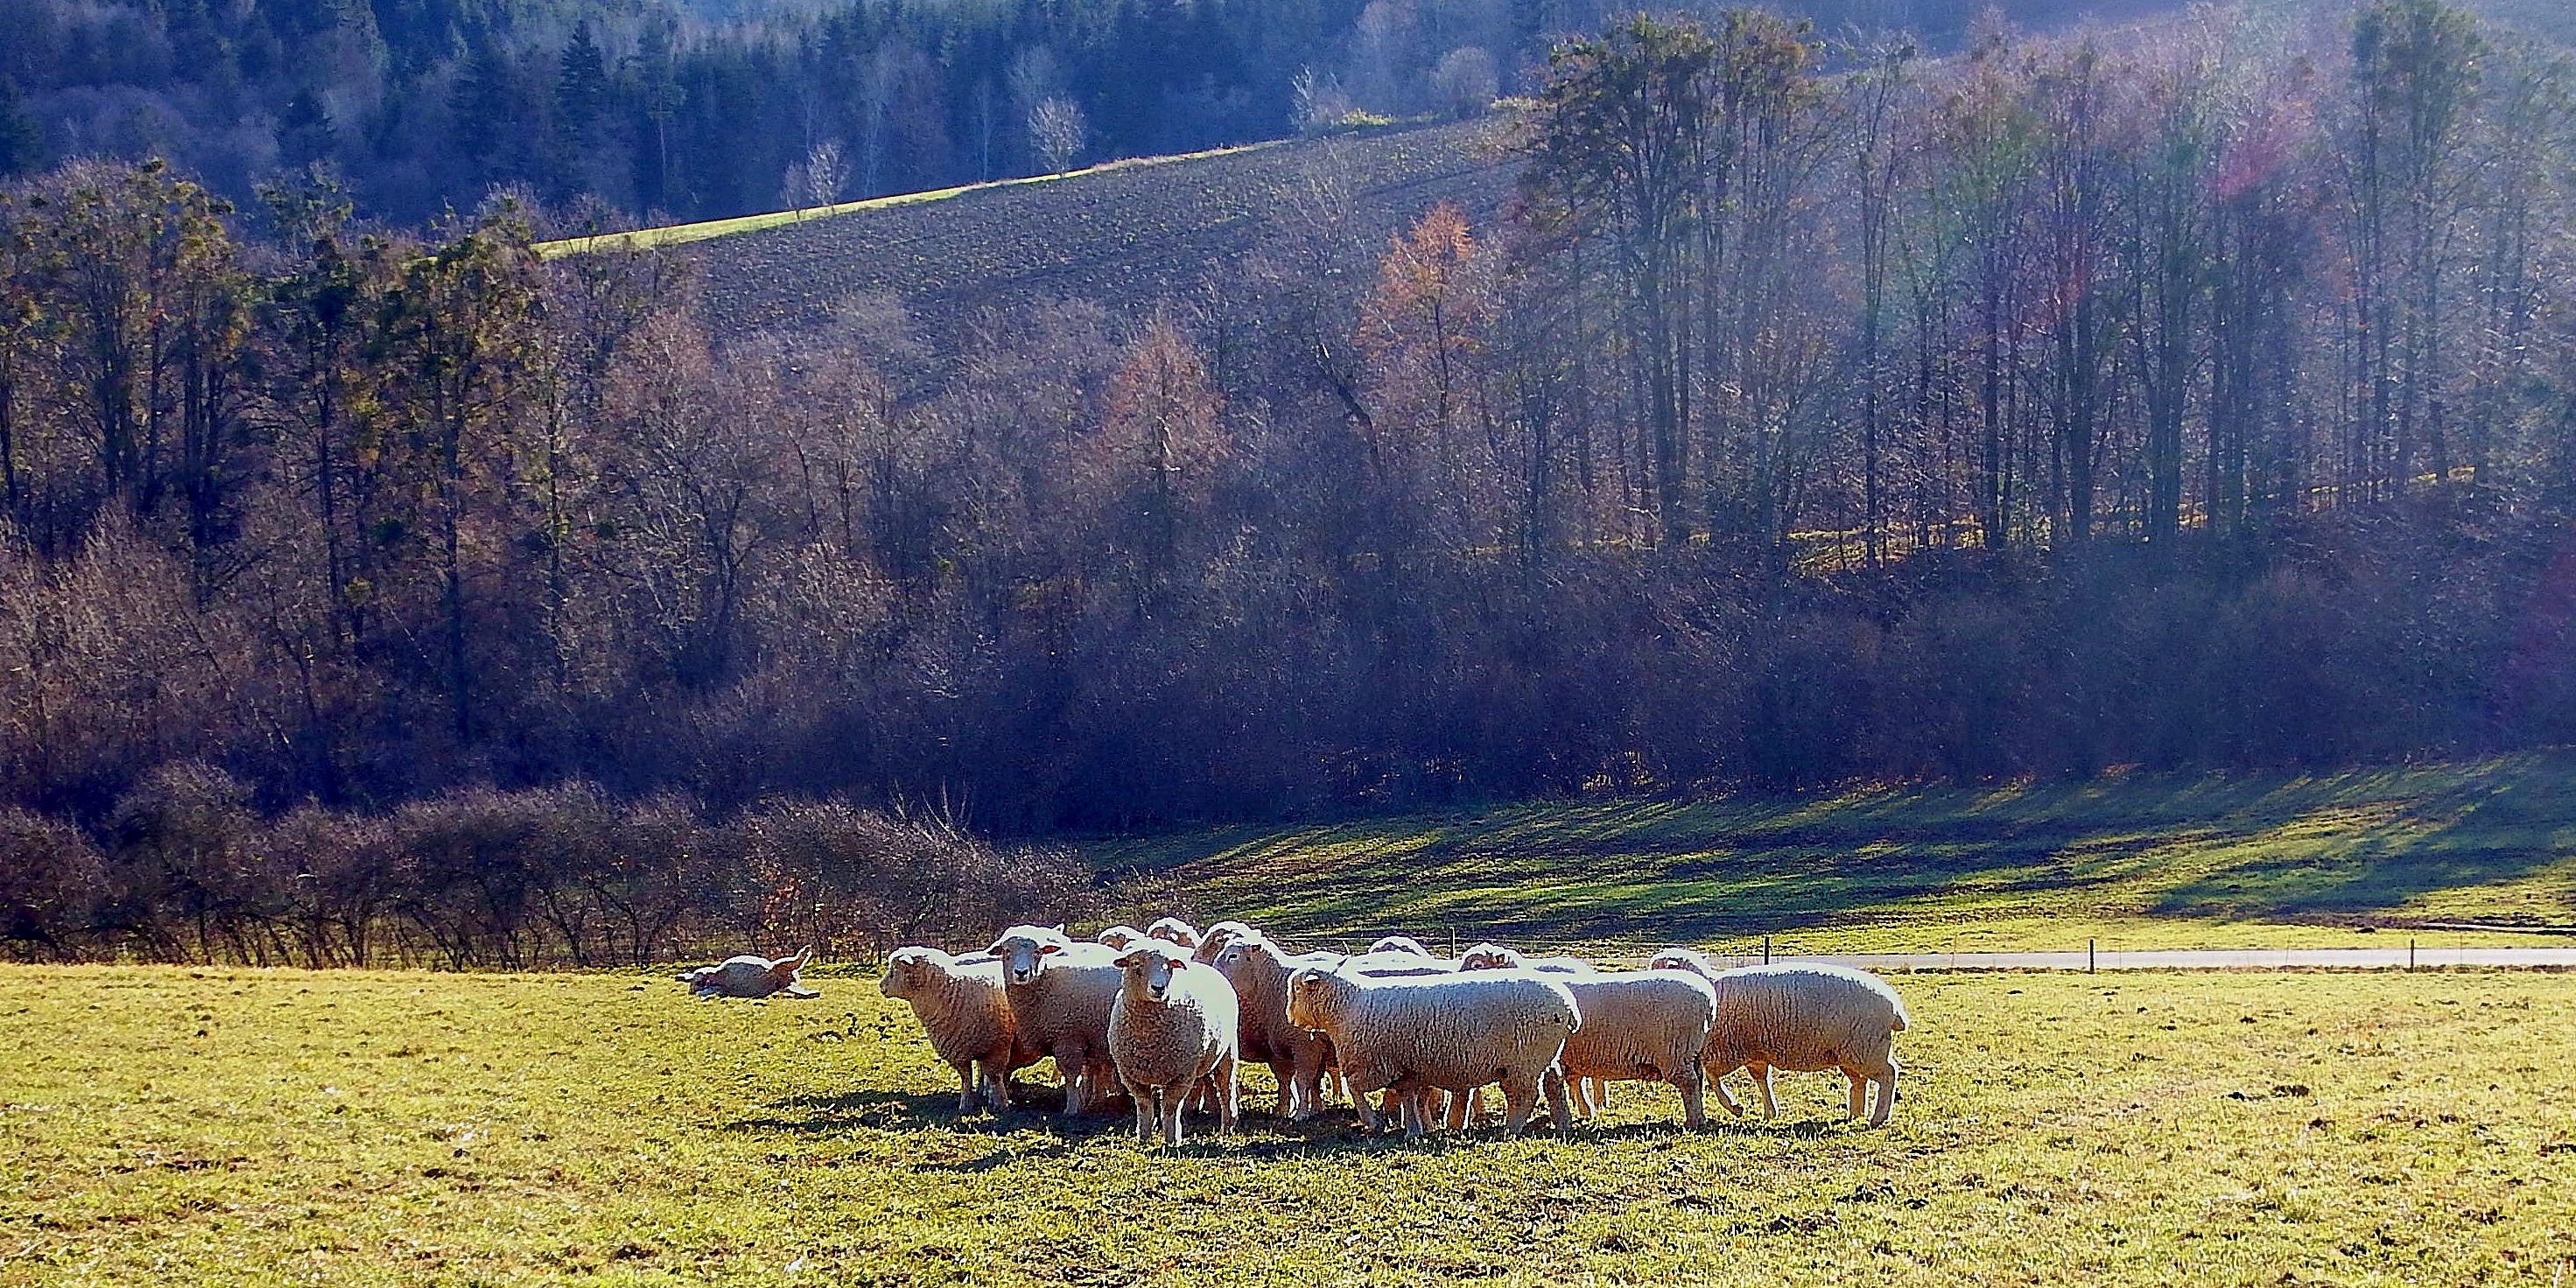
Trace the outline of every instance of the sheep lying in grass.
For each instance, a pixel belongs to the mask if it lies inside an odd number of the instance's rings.
[[[1184,920],[1168,916],[1157,919],[1148,925],[1146,933],[1149,937],[1176,944],[1186,949],[1194,950],[1201,944],[1203,937],[1200,931]]]
[[[1246,929],[1244,933],[1230,934],[1211,964],[1230,982],[1238,999],[1238,1055],[1243,1062],[1268,1064],[1279,1086],[1278,1113],[1299,1121],[1311,1116],[1320,1105],[1322,1074],[1334,1062],[1332,1049],[1326,1040],[1292,1023],[1288,1016],[1288,980],[1296,970],[1311,967],[1331,968],[1340,958],[1330,953],[1290,954],[1266,937]]]
[[[812,956],[810,947],[791,957],[773,959],[756,955],[738,955],[716,965],[699,967],[676,977],[700,997],[727,997],[756,999],[781,994],[793,998],[808,999],[820,996],[815,990],[802,986],[797,974]]]
[[[1236,1128],[1238,1111],[1238,1008],[1236,995],[1219,970],[1193,961],[1182,946],[1149,943],[1133,947],[1115,960],[1124,975],[1111,1015],[1108,1045],[1117,1076],[1134,1099],[1138,1143],[1149,1142],[1158,1117],[1166,1145],[1181,1143],[1183,1106],[1203,1087],[1212,1099],[1221,1132]]]
[[[1291,1022],[1329,1038],[1365,1122],[1375,1130],[1379,1118],[1358,1096],[1383,1089],[1396,1091],[1408,1138],[1419,1138],[1425,1126],[1425,1091],[1444,1091],[1457,1095],[1499,1080],[1507,1103],[1506,1133],[1517,1136],[1543,1093],[1548,1096],[1561,1135],[1571,1123],[1557,1057],[1581,1023],[1574,1000],[1562,983],[1531,973],[1498,972],[1422,977],[1372,978],[1343,970],[1308,967],[1295,972],[1290,979],[1288,1011]]]
[[[980,1094],[996,1114],[1009,1112],[1008,1074],[1015,1068],[1015,1029],[1000,962],[988,956],[954,957],[934,947],[904,947],[892,954],[879,987],[884,995],[909,1002],[938,1056],[958,1073],[961,1084],[958,1112],[971,1112]]]
[[[1004,930],[987,951],[1000,962],[1016,1034],[1013,1060],[1021,1067],[1041,1057],[1051,1058],[1066,1089],[1065,1112],[1071,1117],[1087,1113],[1093,1100],[1109,1094],[1115,1086],[1108,1045],[1110,1016],[1124,973],[1115,963],[1118,952],[1097,944],[1076,944],[1065,937],[1063,926],[1048,928],[1023,925]]]
[[[1708,979],[1717,994],[1717,1013],[1701,1063],[1722,1104],[1733,1114],[1743,1112],[1724,1087],[1722,1077],[1738,1068],[1749,1068],[1769,1117],[1778,1115],[1770,1074],[1775,1068],[1798,1072],[1839,1069],[1849,1081],[1849,1116],[1858,1119],[1867,1107],[1871,1125],[1884,1125],[1893,1107],[1900,1067],[1892,1054],[1892,1034],[1906,1030],[1910,1020],[1897,993],[1879,977],[1851,968],[1818,964],[1783,964],[1719,970],[1703,955],[1685,948],[1669,948],[1650,959],[1650,967],[1690,970]],[[1875,1106],[1868,1105],[1869,1084],[1878,1085]]]
[[[1148,939],[1147,933],[1128,925],[1120,924],[1103,929],[1093,937],[1096,943],[1122,951]]]

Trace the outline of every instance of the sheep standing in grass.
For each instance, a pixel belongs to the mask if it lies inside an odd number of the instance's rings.
[[[1338,969],[1307,967],[1291,975],[1288,1010],[1290,1021],[1329,1038],[1354,1098],[1379,1089],[1394,1090],[1403,1109],[1408,1138],[1419,1138],[1425,1125],[1424,1091],[1459,1094],[1499,1081],[1507,1103],[1506,1133],[1517,1136],[1544,1093],[1548,1096],[1561,1135],[1571,1123],[1557,1061],[1567,1039],[1582,1026],[1574,1000],[1562,983],[1531,973],[1498,972],[1422,977],[1374,978]],[[1360,1102],[1362,1117],[1373,1130],[1379,1125],[1376,1113]]]
[[[1128,925],[1120,924],[1103,929],[1094,936],[1094,942],[1122,951],[1146,940],[1148,936],[1145,932]]]
[[[1072,943],[1061,926],[1050,928],[1022,925],[1005,930],[987,951],[1000,962],[1016,1035],[1014,1061],[1023,1066],[1041,1057],[1051,1058],[1066,1089],[1065,1113],[1074,1117],[1088,1112],[1092,1100],[1110,1092],[1115,1085],[1108,1046],[1110,1014],[1121,987],[1123,972],[1115,963],[1118,953],[1101,945]]]
[[[1686,1126],[1696,1128],[1704,1124],[1701,1060],[1715,1016],[1715,991],[1706,979],[1690,971],[1672,969],[1602,973],[1579,961],[1582,970],[1551,970],[1574,996],[1584,1024],[1568,1041],[1560,1062],[1578,1110],[1587,1118],[1596,1118],[1606,1105],[1608,1082],[1635,1080],[1666,1082],[1681,1092]],[[1530,960],[1511,950],[1482,944],[1462,955],[1462,971],[1516,969],[1511,963]],[[1476,1112],[1472,1095],[1468,1104],[1453,1108],[1453,1122],[1460,1123]]]
[[[1651,959],[1650,966],[1692,970],[1708,978],[1717,996],[1717,1012],[1702,1064],[1722,1104],[1733,1114],[1743,1112],[1721,1083],[1725,1074],[1748,1067],[1761,1094],[1766,1115],[1777,1118],[1777,1103],[1769,1074],[1776,1068],[1799,1072],[1839,1069],[1849,1081],[1849,1116],[1858,1119],[1867,1108],[1871,1125],[1884,1125],[1892,1110],[1900,1067],[1892,1054],[1892,1035],[1908,1029],[1910,1020],[1897,993],[1879,977],[1855,969],[1824,964],[1781,964],[1721,970],[1693,949],[1666,949]],[[1875,1105],[1868,1104],[1868,1087],[1877,1084]]]
[[[1219,970],[1196,962],[1179,945],[1143,944],[1115,959],[1124,976],[1112,1010],[1108,1042],[1115,1073],[1134,1098],[1138,1143],[1149,1142],[1158,1117],[1166,1145],[1181,1143],[1183,1106],[1202,1088],[1209,1092],[1223,1133],[1236,1128],[1238,1112],[1238,1007],[1236,995]]]
[[[677,977],[698,997],[727,997],[757,999],[779,994],[804,1000],[820,996],[815,990],[802,986],[797,974],[810,959],[810,947],[790,957],[773,959],[755,955],[734,956],[717,965],[698,967]]]
[[[953,957],[937,948],[904,947],[892,954],[879,987],[884,995],[908,1001],[938,1056],[958,1073],[961,1083],[958,1112],[971,1112],[980,1093],[995,1114],[1009,1113],[1008,1076],[1015,1067],[1015,1030],[1000,962],[988,956]]]
[[[1146,933],[1149,937],[1176,944],[1186,949],[1194,950],[1204,941],[1201,932],[1189,923],[1179,918],[1166,916],[1157,919],[1148,925]]]
[[[1491,942],[1483,942],[1466,949],[1458,959],[1458,970],[1526,969],[1555,974],[1594,974],[1598,969],[1585,959],[1569,956],[1533,957]],[[1569,1090],[1576,1108],[1586,1119],[1597,1117],[1608,1101],[1606,1087],[1594,1078],[1576,1076],[1569,1072],[1572,1083]],[[1480,1097],[1471,1094],[1468,1104],[1453,1112],[1453,1120],[1481,1114]]]
[[[1291,1022],[1288,1016],[1288,982],[1294,971],[1308,967],[1331,968],[1340,958],[1330,953],[1289,954],[1273,941],[1247,928],[1245,933],[1230,935],[1211,964],[1231,983],[1238,1000],[1238,1055],[1243,1062],[1268,1064],[1279,1084],[1278,1113],[1299,1121],[1311,1116],[1320,1105],[1322,1073],[1334,1062],[1330,1043]]]

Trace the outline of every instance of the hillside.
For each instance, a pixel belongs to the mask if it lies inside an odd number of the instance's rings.
[[[1300,935],[1355,938],[1399,929],[1431,936],[1645,947],[1668,942],[1739,944],[1768,933],[1787,950],[2081,948],[2089,936],[2119,948],[2362,945],[2361,926],[2441,936],[2441,943],[2561,941],[2450,930],[2463,924],[2567,927],[2576,917],[2576,824],[2562,807],[2576,778],[2576,758],[2564,756],[2351,771],[2314,777],[2134,775],[2089,782],[1970,788],[1877,789],[1772,798],[1543,804],[1277,830],[1192,833],[1094,846],[1093,862],[1136,880],[1141,904],[1178,907],[1207,918],[1235,916]]]
[[[766,216],[549,245],[548,252],[683,243],[704,272],[704,317],[718,333],[809,327],[851,307],[889,298],[900,302],[932,338],[945,336],[980,307],[1058,298],[1127,306],[1179,293],[1289,220],[1312,220],[1375,245],[1441,200],[1455,202],[1480,225],[1501,213],[1511,175],[1500,151],[1505,124],[1489,121],[1280,141],[1206,153],[1112,164],[1062,175],[845,204],[799,217]]]

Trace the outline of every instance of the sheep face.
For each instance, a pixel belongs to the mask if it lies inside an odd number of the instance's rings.
[[[889,959],[886,970],[880,982],[880,990],[886,997],[908,1000],[920,992],[935,961],[934,950],[916,947],[899,948]]]
[[[1523,955],[1512,949],[1491,943],[1482,943],[1468,949],[1461,957],[1460,970],[1519,969],[1526,963]]]
[[[1064,932],[1061,924],[1051,929],[1024,925],[1008,929],[986,951],[1003,963],[1006,977],[1011,983],[1026,984],[1032,982],[1043,968],[1047,957],[1068,951],[1071,945]]]
[[[1687,971],[1711,978],[1717,973],[1714,964],[1703,954],[1687,948],[1671,947],[1660,951],[1648,960],[1647,969],[1675,969]]]
[[[1147,933],[1124,924],[1110,927],[1099,932],[1095,937],[1095,941],[1112,948],[1124,950],[1148,938]]]
[[[1295,1027],[1312,1032],[1322,1032],[1326,1026],[1326,1017],[1333,995],[1333,981],[1328,972],[1310,967],[1299,970],[1290,977],[1286,1009],[1288,1021]]]
[[[1188,956],[1158,945],[1137,946],[1115,960],[1115,964],[1127,973],[1131,992],[1140,989],[1146,997],[1155,1002],[1165,1001],[1176,975],[1193,965]]]

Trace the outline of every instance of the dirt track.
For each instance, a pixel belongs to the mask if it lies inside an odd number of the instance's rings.
[[[2187,970],[2256,969],[2353,970],[2426,969],[2451,966],[2512,969],[2576,969],[2576,947],[2497,948],[2409,946],[2402,944],[2368,948],[2102,951],[2088,955],[2087,951],[1869,954],[1774,958],[1774,962],[1828,962],[1879,971],[2020,970]],[[1758,964],[1760,957],[1730,956],[1716,959],[1728,966]]]

